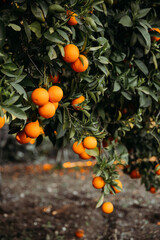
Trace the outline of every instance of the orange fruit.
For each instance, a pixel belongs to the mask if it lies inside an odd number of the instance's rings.
[[[39,106],[41,106],[45,104],[49,101],[49,95],[46,89],[42,88],[38,88],[33,91],[31,96],[32,102]]]
[[[27,124],[26,125],[24,129],[25,132],[28,137],[33,138],[37,138],[40,134],[40,129],[39,124],[36,123],[38,122],[31,122]]]
[[[80,154],[79,155],[80,158],[86,160],[91,158],[90,154],[89,156],[85,151]]]
[[[76,16],[79,16],[77,14],[69,10],[67,10],[67,16],[69,20],[68,20],[67,24],[71,26],[76,25],[78,23],[76,19]]]
[[[63,60],[69,63],[73,63],[74,62],[78,59],[79,55],[79,50],[77,46],[73,44],[69,44],[65,46],[64,49],[64,55]]]
[[[30,142],[31,140],[31,138],[27,136],[25,132],[24,131],[20,131],[16,134],[16,138],[17,142],[19,142],[21,144],[25,144]]]
[[[158,170],[156,170],[156,174],[159,175],[160,175],[160,169]],[[154,167],[156,168],[160,166],[160,164],[158,164]]]
[[[76,106],[79,104],[85,101],[85,97],[83,96],[81,96],[77,98],[71,101],[73,102],[71,103],[74,109],[76,110],[80,110],[84,109],[80,106]]]
[[[71,65],[71,68],[76,72],[83,72],[87,70],[89,64],[88,60],[84,55],[80,55],[78,59],[77,57],[77,61],[76,59]]]
[[[76,143],[75,141],[72,147],[73,150],[76,154],[80,154],[84,152],[85,150],[84,146],[83,148],[83,144],[82,141],[79,145],[78,142],[77,140]]]
[[[54,102],[52,103],[55,107],[55,111],[58,107],[58,102]]]
[[[103,188],[105,185],[105,183],[102,177],[98,176],[96,177],[94,177],[92,181],[92,184],[94,188],[99,189]]]
[[[116,182],[118,187],[120,187],[122,189],[123,188],[122,184],[120,180],[117,179],[113,181]],[[117,190],[116,186],[112,186],[112,187],[116,193],[118,193],[122,191],[118,189]]]
[[[53,86],[48,89],[49,97],[49,101],[53,103],[53,102],[57,102],[61,101],[61,100],[63,96],[63,91],[60,87],[56,86]]]
[[[44,105],[39,107],[38,111],[40,116],[42,116],[42,117],[47,119],[53,117],[55,114],[56,109],[55,108],[54,104],[50,102],[49,102]]]
[[[32,138],[29,143],[32,144],[34,144],[36,140],[33,138]]]
[[[5,122],[5,117],[0,117],[0,128],[2,128],[4,126]]]
[[[97,147],[97,142],[96,138],[92,136],[89,136],[85,138],[83,142],[83,146],[88,149],[93,149]]]
[[[156,40],[154,41],[159,41],[160,39],[160,37],[152,36],[151,39],[152,41]],[[160,33],[160,29],[158,28],[152,28],[151,31],[155,31],[159,33]]]
[[[44,132],[44,131],[42,127],[40,125],[40,134],[42,134],[43,136]]]
[[[131,178],[135,179],[136,178],[140,178],[141,177],[139,171],[136,169],[135,169],[131,171],[130,176]]]
[[[149,190],[152,194],[156,193],[156,188],[152,186],[151,186]]]
[[[84,236],[84,230],[82,229],[78,229],[77,231],[76,229],[75,235],[76,237],[81,238]]]
[[[59,83],[60,82],[59,77],[59,73],[56,73],[58,74],[53,77],[51,74],[49,76],[52,82],[55,83]]]
[[[107,202],[103,203],[102,207],[102,211],[105,213],[109,214],[113,212],[114,208],[113,204],[110,202]]]
[[[43,165],[43,170],[45,171],[49,171],[53,168],[52,164],[46,163],[44,164]]]

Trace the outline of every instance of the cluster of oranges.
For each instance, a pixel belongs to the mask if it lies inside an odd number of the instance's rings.
[[[35,139],[41,134],[44,134],[43,128],[39,125],[39,121],[38,120],[34,122],[31,122],[27,124],[26,125],[22,131],[20,131],[16,134],[16,138],[17,142],[19,142],[21,144],[25,144],[29,143],[33,144],[35,143]]]
[[[97,189],[101,189],[104,188],[105,184],[106,184],[104,180],[101,176],[97,176],[93,178],[92,183],[93,187]],[[102,211],[105,213],[109,214],[113,212],[114,208],[113,204],[110,202],[104,202],[102,205]],[[121,190],[123,186],[122,185],[121,181],[117,179],[113,181],[116,183],[114,184],[118,184],[117,185]],[[114,190],[115,193],[118,193],[122,191],[120,190],[115,186],[111,186]]]
[[[79,50],[77,46],[73,44],[69,44],[64,47],[64,55],[63,60],[66,62],[71,64],[71,68],[76,72],[83,72],[87,70],[88,66],[89,65],[88,60],[84,55],[80,54]]]
[[[84,141],[78,144],[78,141],[74,142],[73,146],[72,147],[73,151],[77,154],[78,154],[80,158],[86,160],[91,158],[93,156],[90,156],[90,155],[86,153],[85,149],[93,149],[97,147],[97,142],[96,138],[92,136],[89,136],[87,137],[83,140]]]
[[[33,91],[31,96],[32,102],[37,105],[38,105],[39,108],[38,109],[39,115],[46,119],[50,118],[54,116],[57,108],[58,108],[58,104],[61,100],[63,96],[63,92],[61,88],[57,86],[53,86],[49,88],[48,91],[46,89],[42,88],[38,88]]]

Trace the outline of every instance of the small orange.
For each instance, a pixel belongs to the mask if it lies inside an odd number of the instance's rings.
[[[156,188],[152,186],[151,186],[149,190],[152,194],[156,193]]]
[[[65,46],[64,49],[64,55],[63,60],[69,63],[73,63],[74,62],[78,59],[79,55],[79,50],[77,46],[73,44],[69,44]]]
[[[76,106],[79,104],[85,101],[85,97],[83,96],[81,96],[77,98],[71,101],[73,102],[71,103],[74,109],[76,110],[80,110],[84,109],[80,106]]]
[[[89,156],[85,151],[80,154],[79,155],[80,158],[86,160],[91,158],[90,154]]]
[[[69,10],[67,10],[67,16],[69,20],[68,20],[67,24],[71,26],[76,25],[77,25],[78,21],[77,23],[76,16],[79,16],[77,14]]]
[[[29,143],[32,144],[34,144],[36,140],[33,138],[32,138]]]
[[[151,39],[152,41],[156,40],[154,41],[159,41],[160,39],[160,37],[152,36]],[[160,29],[158,28],[152,28],[151,31],[155,31],[159,33],[160,33]]]
[[[40,116],[42,116],[42,117],[47,119],[53,117],[55,114],[56,109],[55,108],[54,104],[50,102],[49,102],[44,105],[39,107],[38,111]]]
[[[59,83],[60,82],[59,77],[59,73],[56,73],[58,74],[53,77],[51,74],[49,76],[51,80],[54,84],[57,83]]]
[[[78,238],[82,238],[84,235],[84,230],[82,229],[78,229],[77,231],[76,229],[75,236]]]
[[[78,142],[77,140],[76,143],[75,141],[72,147],[73,150],[76,154],[80,154],[84,152],[85,150],[84,146],[83,148],[83,144],[82,141],[79,145]]]
[[[33,138],[37,138],[40,134],[40,129],[39,124],[36,123],[38,122],[31,122],[27,124],[26,125],[24,129],[25,132],[28,137]]]
[[[49,101],[49,95],[46,89],[42,88],[38,88],[33,91],[31,96],[32,102],[39,106],[41,106],[45,104]]]
[[[135,169],[131,171],[130,176],[131,178],[135,179],[136,178],[140,178],[141,177],[139,171],[136,169]]]
[[[83,142],[84,147],[88,149],[93,149],[97,147],[97,142],[96,138],[92,136],[89,136],[85,138]]]
[[[4,126],[5,122],[5,117],[0,117],[0,128],[2,128]]]
[[[103,188],[105,185],[105,183],[102,177],[98,176],[96,177],[94,177],[92,181],[92,184],[94,188],[99,189]]]
[[[122,190],[123,187],[121,181],[118,179],[114,180],[115,183],[116,181],[118,188],[119,186]],[[118,193],[122,191],[118,189],[117,190],[116,186],[112,186],[112,187],[116,193]]]
[[[43,165],[43,170],[45,171],[49,171],[53,168],[52,164],[46,163],[44,164]]]
[[[87,70],[89,64],[88,60],[84,55],[80,55],[78,59],[77,57],[77,61],[76,59],[71,65],[71,68],[76,72],[83,72]]]
[[[113,204],[110,202],[107,202],[103,203],[102,207],[102,211],[105,213],[109,214],[113,212],[114,208]]]
[[[27,136],[25,132],[24,131],[20,131],[16,134],[16,138],[17,142],[19,142],[21,144],[26,144],[30,142],[31,140],[31,138]]]
[[[55,105],[55,110],[57,110],[58,106],[58,102],[53,102],[54,107]]]
[[[53,103],[53,102],[57,102],[61,101],[61,100],[63,96],[63,91],[60,87],[56,86],[53,86],[48,89],[49,97],[49,101]]]
[[[160,175],[160,167],[159,170],[156,170],[156,174],[159,175]],[[160,166],[160,164],[158,164],[154,167],[157,168]]]

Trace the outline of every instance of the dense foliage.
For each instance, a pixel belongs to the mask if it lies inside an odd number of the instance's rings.
[[[160,6],[159,1],[140,0],[135,1],[131,0],[84,0],[57,1],[45,0],[36,1],[16,0],[11,2],[6,0],[0,3],[0,113],[3,117],[4,111],[9,121],[9,133],[14,134],[23,129],[27,121],[34,121],[39,120],[40,124],[44,129],[45,135],[49,137],[52,143],[58,147],[63,147],[73,139],[80,142],[87,136],[93,136],[97,138],[99,148],[92,150],[86,150],[89,155],[96,156],[97,161],[95,172],[98,176],[102,176],[106,183],[98,205],[102,204],[104,194],[115,192],[111,186],[118,177],[115,168],[117,164],[129,164],[125,171],[129,173],[134,169],[138,169],[148,191],[152,185],[157,189],[160,185],[160,180],[155,171],[155,167],[158,162],[159,149],[160,114],[159,110],[160,94],[160,72],[158,67],[160,59],[160,33],[156,30],[160,25]],[[39,116],[37,107],[31,100],[31,92],[40,86],[47,89],[53,85],[59,86],[63,89],[64,95],[54,117],[46,119]],[[64,52],[64,46],[71,43],[79,48],[81,54],[85,55],[89,61],[88,69],[82,73],[77,73],[63,60]],[[77,24],[72,26],[68,24],[67,10],[76,13]],[[71,105],[72,100],[83,95],[86,99],[80,104],[81,108],[77,110]],[[58,72],[60,76],[60,83],[53,84],[49,76],[55,76]],[[37,139],[37,144],[41,143],[44,135],[40,135]],[[156,156],[153,161],[152,155]]]

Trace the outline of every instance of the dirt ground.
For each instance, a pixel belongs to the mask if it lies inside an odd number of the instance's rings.
[[[3,194],[3,200],[0,205],[0,240],[76,240],[75,231],[79,228],[83,229],[85,233],[84,240],[160,240],[160,193],[152,194],[145,191],[139,180],[132,180],[128,176],[121,173],[121,179],[124,188],[122,193],[115,195],[111,195],[104,200],[111,201],[114,205],[114,211],[111,215],[102,214],[101,208],[95,209],[96,203],[100,195],[100,191],[93,188],[91,183],[92,179],[92,168],[76,170],[59,170],[47,172],[27,172],[22,169],[18,171],[14,168],[13,172],[2,174],[3,180],[2,190]]]

